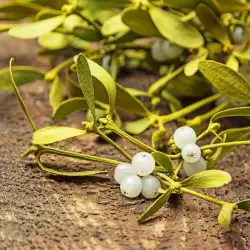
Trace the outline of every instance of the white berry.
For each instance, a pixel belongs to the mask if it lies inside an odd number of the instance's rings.
[[[245,41],[246,37],[244,30],[241,26],[236,26],[235,29],[232,34],[234,41],[237,44],[241,44]]]
[[[123,180],[126,177],[130,175],[135,175],[135,171],[132,166],[131,164],[127,163],[122,163],[118,165],[115,170],[114,175],[115,180],[120,184]]]
[[[136,197],[141,193],[142,189],[142,183],[141,178],[136,175],[131,175],[126,177],[125,177],[121,183],[120,188],[121,191],[123,195],[127,196],[125,197],[134,198]]]
[[[194,144],[196,141],[197,137],[195,132],[192,128],[187,126],[184,126],[177,129],[174,134],[174,139],[175,143],[178,148],[183,149],[184,146],[188,144]]]
[[[154,159],[152,155],[146,152],[139,152],[141,153],[137,153],[132,159],[132,163],[133,167],[135,170],[136,174],[137,174],[140,176],[145,176],[150,175],[153,171],[155,167],[155,163]]]
[[[161,186],[160,181],[155,177],[151,175],[149,175],[142,178],[142,190],[141,192],[144,197],[148,199],[151,199],[157,197],[159,193],[158,194],[158,190]]]
[[[200,160],[194,163],[189,163],[185,161],[183,163],[183,169],[185,173],[188,177],[193,175],[202,171],[205,171],[207,168],[207,162],[203,159],[205,158],[201,157]]]
[[[182,157],[186,162],[190,163],[193,163],[199,161],[201,157],[201,151],[199,147],[195,144],[187,144],[182,150],[181,155],[182,153]]]

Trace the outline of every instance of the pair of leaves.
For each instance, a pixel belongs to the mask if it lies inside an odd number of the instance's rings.
[[[95,91],[94,84],[93,80],[95,79],[99,83],[101,83],[108,96],[108,101],[110,109],[108,112],[113,113],[115,105],[116,97],[116,86],[114,81],[110,75],[100,66],[94,62],[86,58],[83,54],[79,54],[76,65],[77,69],[77,73],[79,81],[79,84],[89,108],[90,109],[95,121]]]
[[[54,30],[62,24],[65,18],[65,16],[63,15],[59,15],[61,16],[58,16],[39,21],[31,23],[25,24],[21,24],[14,27],[9,30],[9,36],[21,39],[30,39],[39,37],[50,32]]]
[[[249,103],[250,101],[250,84],[242,75],[225,65],[214,61],[206,60],[205,61],[201,61],[198,66],[200,71],[221,94],[233,100],[241,102],[245,102]]]
[[[122,21],[135,32],[143,36],[150,36],[163,37],[176,44],[182,47],[187,48],[198,48],[203,45],[204,41],[202,36],[197,29],[187,22],[182,22],[177,15],[168,12],[156,7],[150,7],[148,11],[137,9],[127,9],[122,15]]]
[[[44,77],[44,72],[33,67],[25,66],[14,66],[13,69],[13,75],[17,86],[20,86],[31,82],[37,80],[43,79]],[[12,83],[9,71],[9,68],[4,68],[0,70],[0,91],[4,91],[11,90],[12,88]]]

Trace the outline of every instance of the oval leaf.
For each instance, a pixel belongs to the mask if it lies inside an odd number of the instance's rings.
[[[157,163],[161,166],[165,168],[169,173],[173,173],[174,171],[172,162],[170,158],[165,154],[161,152],[154,152],[150,154],[154,157],[154,158]]]
[[[234,51],[233,54],[234,56],[240,59],[245,60],[250,60],[250,48],[248,48],[245,50],[240,52]]]
[[[55,108],[56,107],[59,105],[63,98],[63,87],[61,82],[59,78],[60,77],[56,77],[54,80],[50,91],[49,98],[51,106]]]
[[[43,35],[39,37],[38,42],[39,45],[44,48],[48,50],[59,50],[63,49],[68,46],[68,43],[67,36],[61,33],[55,32],[50,32],[48,33]]]
[[[145,212],[145,213],[142,214],[138,220],[139,223],[143,223],[144,222],[151,216],[155,213],[168,201],[170,196],[172,192],[171,188],[167,189],[165,193],[162,194],[153,204],[149,206]]]
[[[53,126],[49,127],[43,128],[34,132],[33,137],[32,143],[35,145],[42,145],[49,144],[57,142],[70,138],[83,135],[87,133],[85,130],[82,130],[70,127],[58,126]]]
[[[225,203],[222,207],[218,217],[218,222],[225,230],[229,230],[230,228],[230,227],[232,216],[233,211],[235,207],[235,204],[227,203]]]
[[[205,27],[205,28],[210,34],[214,36],[214,38],[220,42],[225,46],[229,48],[232,48],[232,45],[226,28],[223,24],[220,18],[216,16],[212,9],[211,9],[207,6],[203,4],[201,4],[195,9],[197,14],[201,22]]]
[[[214,61],[206,60],[205,61],[201,61],[198,66],[201,72],[212,84],[220,93],[233,100],[241,102],[245,102],[249,103],[250,101],[250,84],[242,75],[223,64]]]
[[[86,100],[82,97],[74,97],[76,98],[71,98],[67,100],[60,103],[54,111],[52,117],[54,118],[52,119],[62,120],[66,118],[69,115],[75,112],[82,110],[87,110],[88,108],[88,106]]]
[[[129,31],[129,27],[123,23],[121,18],[121,14],[118,14],[108,19],[103,25],[101,29],[101,31],[104,36],[108,36],[116,34],[116,33],[125,32]]]
[[[243,200],[236,203],[238,208],[245,211],[250,212],[250,200],[249,199],[247,200]]]
[[[36,22],[26,24],[22,24],[14,27],[10,29],[8,33],[10,35],[9,36],[21,39],[30,39],[39,37],[50,32],[54,30],[62,24],[66,16],[62,15],[60,16],[54,17],[43,20]]]
[[[150,126],[150,122],[148,118],[146,117],[144,118],[142,118],[142,119],[131,122],[126,123],[125,128],[126,131],[132,134],[136,134],[137,135],[142,133]]]
[[[76,65],[77,72],[79,83],[80,86],[84,97],[93,116],[95,122],[96,117],[95,116],[95,98],[94,85],[92,79],[92,77],[87,59],[83,54],[79,54]]]
[[[183,187],[196,188],[215,188],[220,187],[224,185],[229,183],[231,181],[231,177],[230,174],[224,171],[218,170],[206,170],[193,175],[190,177],[186,179],[181,183]]]
[[[99,31],[93,27],[89,26],[88,27],[76,26],[73,30],[73,34],[78,37],[87,41],[98,41],[102,39],[102,35],[101,35],[100,31]]]
[[[21,85],[29,83],[33,81],[43,79],[44,77],[44,72],[35,68],[27,66],[14,66],[13,69],[13,75],[17,86],[21,86]],[[4,68],[0,70],[0,91],[12,90],[12,83],[9,71],[9,68]]]
[[[154,36],[152,37],[161,37],[161,35],[156,28],[148,12],[143,10],[137,9],[133,9],[129,8],[131,9],[126,9],[122,14],[122,20],[127,26],[131,28],[131,30],[140,35],[148,37]]]
[[[154,8],[150,8],[149,12],[152,19],[159,32],[163,35],[162,36],[174,43],[182,47],[187,48],[197,48],[201,47],[204,43],[204,40],[202,36],[196,28],[187,22],[184,22],[179,19],[179,17],[169,12],[168,12],[156,7],[152,7]]]

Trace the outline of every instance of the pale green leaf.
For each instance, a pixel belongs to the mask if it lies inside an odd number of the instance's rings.
[[[239,69],[239,62],[235,57],[235,56],[231,54],[232,55],[229,55],[226,65],[232,69],[236,71],[240,70]]]
[[[250,200],[249,199],[247,200],[243,200],[236,203],[238,208],[245,211],[250,212]]]
[[[229,230],[230,228],[230,227],[232,216],[233,211],[235,207],[235,204],[228,203],[224,203],[226,204],[223,204],[220,212],[218,218],[218,222],[225,230]]]
[[[88,108],[88,106],[86,100],[82,97],[73,97],[75,98],[71,98],[60,103],[54,111],[52,117],[54,118],[52,119],[62,120],[66,118],[69,115],[75,112],[82,110],[87,110]]]
[[[206,59],[208,55],[208,49],[202,47],[200,48],[199,48],[198,52],[195,58],[189,62],[185,65],[184,72],[187,77],[193,76],[198,70],[198,66],[199,62]]]
[[[87,133],[85,130],[82,130],[70,127],[58,126],[50,126],[52,127],[47,127],[40,129],[35,132],[34,131],[32,143],[35,145],[41,145],[50,144],[61,141],[66,139],[83,135]]]
[[[98,108],[95,108],[95,109],[96,120],[100,120],[99,119],[106,116],[106,111],[102,109]],[[86,119],[87,121],[91,122],[95,119],[94,118],[90,110],[88,110],[86,114]]]
[[[242,75],[225,65],[221,63],[216,62],[214,61],[206,60],[200,62],[198,67],[201,72],[211,83],[220,93],[233,100],[241,102],[250,102],[250,84]]]
[[[43,79],[44,77],[44,72],[43,72],[40,70],[33,67],[25,66],[14,66],[13,69],[13,75],[17,86],[20,86],[31,82],[37,80]],[[12,83],[9,71],[9,68],[4,68],[0,70],[0,91],[12,90]]]
[[[188,22],[184,22],[179,19],[179,17],[174,14],[156,7],[153,7],[149,9],[149,11],[150,15],[154,23],[158,30],[162,35],[164,37],[170,41],[182,47],[187,48],[197,48],[201,47],[204,43],[204,40],[202,36],[196,28],[189,23]]]
[[[169,156],[161,152],[154,152],[150,154],[154,157],[154,158],[157,163],[168,171],[170,174],[174,172],[173,165],[171,160]]]
[[[54,17],[47,19],[31,23],[25,24],[21,24],[10,29],[8,35],[9,33],[9,36],[21,39],[30,39],[39,37],[50,32],[54,30],[62,24],[66,16],[62,15],[60,16]]]
[[[122,14],[122,20],[131,30],[140,35],[148,37],[154,36],[152,37],[161,37],[161,35],[156,28],[148,12],[143,10],[138,9],[128,8]]]
[[[223,23],[220,18],[216,16],[212,9],[211,9],[207,6],[203,4],[199,4],[196,9],[195,8],[197,15],[198,16],[201,22],[205,27],[208,32],[217,40],[222,43],[222,44],[228,48],[232,48],[232,45],[229,36],[227,32],[227,28],[223,25]]]
[[[246,50],[238,52],[236,51],[233,52],[233,55],[238,58],[244,60],[250,60],[250,48],[247,48]]]
[[[99,30],[95,29],[94,27],[88,26],[89,27],[81,26],[75,26],[73,30],[73,34],[78,37],[87,41],[98,41],[102,39],[102,36]]]
[[[48,50],[60,50],[66,48],[68,45],[68,40],[66,35],[61,33],[55,32],[50,32],[48,33],[43,35],[39,37],[38,42],[39,45],[44,48]]]
[[[103,9],[118,8],[123,8],[133,3],[132,2],[131,0],[118,0],[120,1],[114,0],[79,0],[79,1],[78,5],[84,8],[87,8],[92,9],[96,11],[99,9]]]
[[[56,77],[54,80],[50,91],[49,98],[51,106],[55,108],[56,107],[60,104],[63,98],[63,87],[59,77]]]
[[[149,128],[150,124],[150,122],[148,118],[146,117],[144,118],[142,118],[142,119],[131,122],[127,122],[125,126],[125,130],[131,134],[135,134],[137,135],[142,133]]]
[[[116,14],[118,15],[113,16],[106,21],[103,25],[101,29],[102,34],[105,36],[115,35],[116,33],[125,32],[129,31],[129,27],[123,23],[121,18],[121,14]]]
[[[94,123],[95,121],[95,95],[94,86],[90,69],[89,64],[86,57],[82,54],[79,54],[76,65],[77,72],[79,83],[80,86],[84,97],[88,105],[88,106],[91,111],[94,118]]]
[[[3,32],[8,30],[16,25],[17,24],[0,24],[0,32]]]
[[[171,194],[172,193],[172,189],[168,188],[170,189],[167,189],[165,193],[164,193],[154,202],[148,207],[146,211],[142,214],[138,220],[139,223],[143,223],[144,222],[151,216],[155,213],[168,201]]]
[[[183,187],[196,188],[215,188],[223,186],[228,183],[231,182],[231,178],[230,174],[224,171],[218,170],[206,170],[193,175],[190,177],[186,179],[181,183]]]

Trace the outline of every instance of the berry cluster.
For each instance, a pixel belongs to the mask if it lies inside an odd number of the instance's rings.
[[[182,150],[181,153],[183,160],[184,160],[183,165],[183,169],[187,176],[190,176],[199,172],[206,170],[207,166],[206,162],[202,156],[201,155],[201,151],[199,147],[196,143],[197,137],[195,132],[192,128],[187,126],[184,126],[177,129],[174,134],[174,140],[177,147]]]
[[[132,159],[131,164],[127,163],[122,163],[117,166],[115,170],[114,176],[115,180],[119,183],[122,194],[129,198],[133,198],[137,197],[140,193],[146,198],[150,199],[154,198],[158,196],[158,190],[161,186],[160,181],[154,176],[150,175],[153,171],[155,167],[155,161],[151,154],[144,152],[140,152],[135,155]]]

